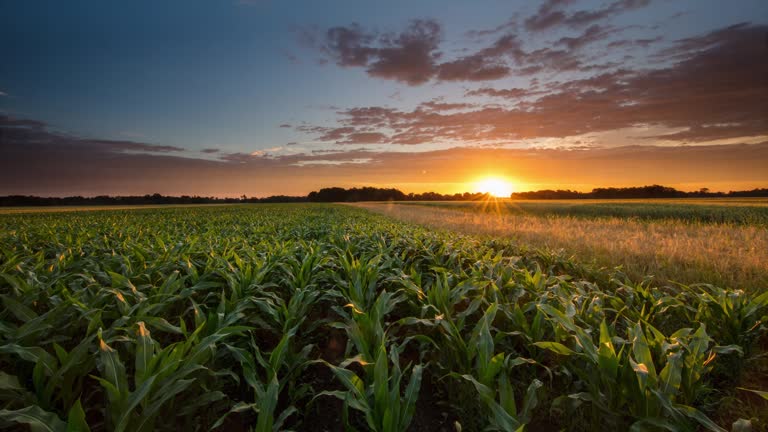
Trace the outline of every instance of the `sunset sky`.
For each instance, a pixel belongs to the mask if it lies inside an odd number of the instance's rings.
[[[45,196],[155,193],[226,196],[302,195],[326,186],[394,186],[406,192],[436,191],[446,193],[472,191],[479,178],[503,177],[520,190],[565,188],[588,191],[595,187],[661,184],[689,191],[703,187],[723,191],[768,187],[768,2],[764,0],[710,0],[386,1],[169,0],[157,1],[0,1],[0,195],[29,194]]]

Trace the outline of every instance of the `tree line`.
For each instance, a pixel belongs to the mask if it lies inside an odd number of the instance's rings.
[[[651,198],[707,198],[730,197],[768,197],[768,189],[764,188],[743,191],[717,192],[712,192],[707,188],[702,188],[697,191],[685,192],[669,187],[658,185],[618,188],[596,188],[589,192],[581,192],[569,190],[544,190],[512,193],[511,198],[516,199],[624,199]]]
[[[394,188],[378,188],[372,187],[352,188],[330,187],[311,192],[305,196],[296,196],[276,195],[262,198],[242,196],[238,198],[224,198],[181,195],[183,196],[166,196],[157,193],[138,196],[103,196],[85,197],[81,196],[59,197],[46,197],[14,195],[0,197],[0,206],[78,206],[125,205],[200,204],[271,203],[330,202],[389,201],[468,201],[489,199],[490,195],[478,192],[472,193],[468,192],[451,194],[442,194],[434,192],[414,193],[406,193]],[[768,197],[768,189],[764,188],[744,191],[712,192],[705,188],[692,192],[686,192],[659,185],[622,188],[596,188],[589,192],[581,192],[569,190],[544,190],[512,193],[511,198],[516,199],[615,199],[648,198],[743,197]]]

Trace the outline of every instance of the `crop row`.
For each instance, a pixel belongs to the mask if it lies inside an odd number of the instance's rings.
[[[441,428],[516,430],[556,427],[574,430],[626,429],[641,430],[724,430],[707,416],[725,394],[733,394],[749,360],[762,354],[758,342],[767,333],[768,293],[748,293],[705,285],[659,289],[629,281],[617,272],[595,275],[565,259],[544,253],[519,253],[514,244],[428,230],[344,206],[265,205],[0,216],[0,291],[4,308],[0,314],[0,427],[28,424],[35,430],[71,431],[236,430],[340,430],[345,427],[373,431],[434,430]]]

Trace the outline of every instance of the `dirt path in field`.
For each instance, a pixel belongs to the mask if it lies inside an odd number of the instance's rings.
[[[615,218],[586,219],[567,216],[538,216],[502,213],[469,212],[458,210],[415,205],[400,205],[393,203],[358,203],[352,205],[405,221],[436,228],[453,230],[470,234],[501,236],[515,240],[525,246],[555,250],[562,249],[582,262],[612,267],[621,265],[630,277],[641,279],[647,275],[654,275],[660,283],[670,280],[688,284],[702,282],[754,290],[768,290],[768,228],[752,226],[719,224],[692,224],[674,220],[649,221]]]

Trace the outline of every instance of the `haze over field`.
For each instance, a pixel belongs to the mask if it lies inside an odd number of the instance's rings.
[[[608,0],[364,2],[280,2],[272,0],[233,0],[229,1],[41,2],[0,2],[0,192],[49,196],[152,193],[233,196],[302,195],[322,187],[391,186],[409,192],[455,193],[491,187],[503,191],[663,184],[680,189],[742,190],[767,186],[768,180],[768,5],[764,0],[716,1]]]

